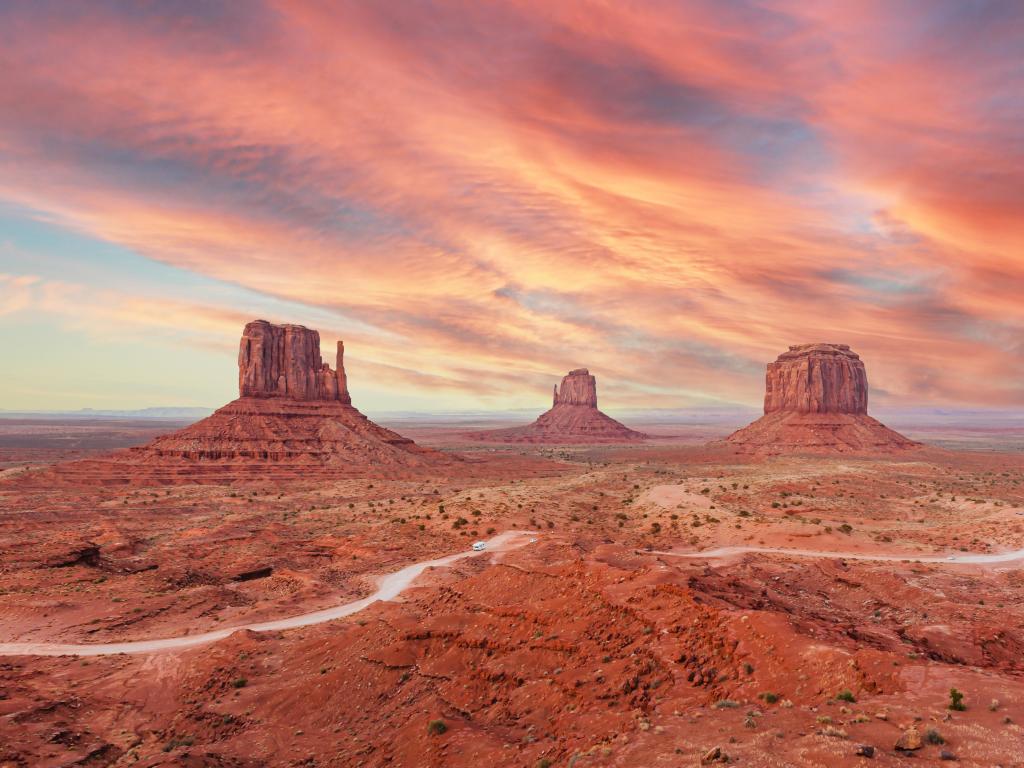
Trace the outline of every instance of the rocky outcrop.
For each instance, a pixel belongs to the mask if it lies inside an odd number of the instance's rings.
[[[522,427],[471,433],[467,436],[473,439],[491,442],[574,444],[615,443],[642,441],[648,436],[632,430],[597,409],[596,378],[585,368],[571,370],[554,389],[552,408],[538,417],[533,423]]]
[[[818,344],[790,345],[789,350],[767,366],[764,410],[765,414],[780,411],[803,413],[840,413],[867,414],[868,387],[865,367],[859,356],[844,344]]]
[[[338,341],[335,371],[322,361],[319,332],[297,325],[275,325],[263,320],[256,320],[245,325],[239,347],[239,397],[277,397],[303,401],[320,400],[350,403],[343,361],[344,342]]]
[[[844,344],[815,343],[792,346],[767,367],[763,417],[729,436],[726,441],[741,452],[763,454],[807,452],[816,453],[851,452],[890,452],[914,447],[918,445],[867,415],[868,391],[866,369],[859,356]]]

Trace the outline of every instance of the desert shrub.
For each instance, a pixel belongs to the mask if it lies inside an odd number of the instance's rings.
[[[244,688],[247,684],[247,679],[243,677],[235,679],[232,683],[232,686],[237,689]]]
[[[446,723],[440,719],[430,720],[427,729],[429,735],[440,735],[445,733],[448,729]]]
[[[764,692],[758,695],[762,700],[769,704],[773,704],[779,701],[780,697],[779,694],[772,692]]]
[[[169,752],[181,746],[187,747],[192,746],[194,742],[191,737],[182,737],[180,738],[173,738],[164,745],[163,750],[165,752]]]
[[[950,689],[949,694],[950,701],[948,709],[955,711],[963,711],[967,708],[963,702],[964,694],[954,687]]]
[[[929,744],[934,745],[940,745],[945,743],[945,740],[939,731],[934,728],[929,728],[924,735],[924,741]]]
[[[848,689],[844,689],[837,694],[835,698],[838,700],[853,703],[857,700],[856,699],[852,691]]]
[[[713,706],[718,709],[728,709],[737,708],[741,705],[738,704],[740,703],[733,700],[723,699],[715,702]]]

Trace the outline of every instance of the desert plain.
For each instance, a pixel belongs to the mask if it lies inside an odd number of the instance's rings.
[[[471,542],[507,531],[530,531],[510,545],[426,570],[394,600],[375,602],[348,617],[282,631],[237,631],[217,641],[154,653],[50,656],[6,653],[0,660],[0,765],[433,766],[880,765],[926,764],[954,759],[967,766],[1019,765],[1024,757],[1024,578],[1021,560],[984,557],[1024,549],[1024,470],[1017,435],[993,432],[964,451],[930,447],[883,456],[765,456],[737,454],[722,443],[703,444],[710,426],[641,424],[651,439],[632,445],[490,445],[465,436],[472,429],[406,420],[399,428],[454,460],[436,467],[368,467],[357,477],[251,475],[193,483],[110,475],[69,472],[52,445],[53,421],[42,426],[34,448],[30,423],[4,452],[0,584],[1,643],[96,644],[188,636],[304,614],[373,595],[380,577],[413,563],[469,550]],[[99,425],[100,446],[79,446],[78,459],[151,438],[122,425]],[[963,711],[950,709],[953,688],[963,694]],[[791,553],[734,550],[730,548],[783,548]]]

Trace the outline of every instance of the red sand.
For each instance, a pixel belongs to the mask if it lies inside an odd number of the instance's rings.
[[[479,451],[442,465],[376,478],[251,474],[201,484],[98,486],[58,467],[59,485],[26,482],[24,472],[0,485],[0,607],[5,641],[94,642],[165,637],[282,617],[355,600],[373,591],[374,577],[425,559],[463,550],[490,531],[539,527],[544,536],[496,562],[477,557],[431,573],[397,602],[378,604],[335,622],[282,632],[237,634],[202,648],[151,656],[76,658],[7,657],[0,662],[0,765],[328,765],[563,766],[694,765],[715,746],[740,765],[856,765],[859,745],[875,747],[874,765],[904,764],[894,745],[907,728],[933,729],[946,741],[917,749],[913,764],[935,763],[946,749],[967,766],[1013,765],[1023,752],[1024,584],[1018,564],[977,566],[913,562],[913,555],[1004,551],[1024,546],[1024,463],[1019,455],[922,450],[886,456],[754,458],[682,445],[683,439],[654,445]],[[692,551],[734,545],[906,554],[906,563],[749,554],[719,562],[657,555],[652,550]],[[946,709],[954,685],[966,695],[966,712]],[[835,700],[847,688],[855,702]],[[416,435],[429,448],[430,429]]]

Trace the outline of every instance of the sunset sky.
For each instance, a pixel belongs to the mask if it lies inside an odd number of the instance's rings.
[[[795,342],[846,342],[866,360],[874,405],[1024,406],[1024,4],[1018,0],[695,1],[323,2],[65,2],[0,0],[0,409],[220,405],[237,395],[236,346],[244,322],[258,317],[319,328],[326,352],[344,338],[353,400],[366,411],[546,407],[551,385],[570,368],[587,365],[597,376],[602,406],[632,409],[761,402],[764,365]]]

